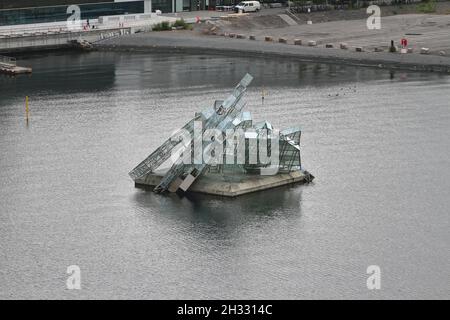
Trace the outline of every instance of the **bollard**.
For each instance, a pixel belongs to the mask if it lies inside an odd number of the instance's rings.
[[[302,40],[300,39],[294,39],[294,45],[302,45]]]
[[[392,40],[391,39],[391,44],[389,48],[389,52],[394,53],[398,51],[398,49],[395,45],[394,41]]]

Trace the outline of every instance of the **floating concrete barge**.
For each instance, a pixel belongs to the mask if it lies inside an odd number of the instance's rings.
[[[297,170],[299,171],[278,174],[269,176],[262,176],[257,174],[249,175],[226,175],[214,173],[206,173],[199,178],[189,189],[190,192],[229,197],[234,197],[245,194],[269,189],[286,185],[295,184],[308,183],[312,181],[314,177],[306,171]],[[157,187],[165,174],[157,173],[147,175],[145,179],[138,179],[134,182],[136,187],[145,189]]]
[[[315,178],[301,166],[300,143],[301,132],[299,126],[280,131],[273,128],[268,121],[253,123],[251,113],[242,110],[245,105],[242,99],[247,87],[253,79],[248,73],[235,88],[232,94],[226,100],[216,100],[211,107],[195,114],[194,118],[174,134],[129,173],[136,187],[152,187],[154,192],[159,193],[167,192],[178,193],[193,192],[232,197],[285,185],[304,182],[309,183]]]
[[[32,73],[32,68],[22,67],[18,66],[14,66],[0,63],[0,73],[11,75],[28,74]]]
[[[17,66],[15,58],[8,57],[4,56],[0,56],[0,73],[11,75],[27,74],[32,73],[32,69],[30,68]]]

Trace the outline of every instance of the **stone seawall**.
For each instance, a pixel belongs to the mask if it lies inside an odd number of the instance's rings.
[[[193,54],[212,54],[283,59],[339,64],[343,64],[370,67],[419,71],[428,71],[450,73],[450,57],[415,54],[404,54],[384,52],[358,52],[346,50],[294,45],[288,45],[281,43],[248,40],[216,36],[205,36],[197,35],[191,32],[177,31],[153,32],[139,34],[107,40],[97,45],[97,49],[104,50],[142,52],[161,52]]]

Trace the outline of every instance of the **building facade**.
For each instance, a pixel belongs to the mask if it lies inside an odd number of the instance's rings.
[[[81,19],[96,19],[101,16],[132,14],[151,12],[152,8],[152,0],[63,0],[0,0],[0,26],[22,24],[55,22],[67,20],[70,15],[72,15],[67,13],[68,6],[75,5],[80,6]],[[165,2],[170,2],[173,0],[153,0],[158,4],[152,9],[154,10],[161,8],[163,12],[172,12],[165,9],[171,9],[171,6],[167,6]]]
[[[158,10],[164,13],[203,10],[214,10],[216,6],[223,5],[231,5],[236,4],[240,0],[0,0],[0,26],[9,25],[65,21],[71,15],[67,13],[67,8],[72,5],[76,5],[80,7],[81,13],[81,19],[96,19],[101,16],[119,15],[128,14],[147,13]]]
[[[75,5],[80,6],[81,19],[96,19],[100,16],[117,15],[140,13],[144,13],[151,0],[131,1],[117,0],[113,1],[97,0],[0,0],[0,25],[14,25],[19,24],[42,23],[65,21],[71,15],[67,13],[68,6]]]

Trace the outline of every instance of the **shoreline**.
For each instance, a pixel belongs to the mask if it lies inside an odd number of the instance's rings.
[[[101,51],[134,52],[143,53],[147,52],[164,53],[205,54],[236,56],[252,56],[256,58],[282,58],[296,61],[325,63],[330,64],[343,64],[356,66],[415,71],[437,72],[450,75],[450,57],[415,54],[406,54],[382,52],[355,52],[348,50],[301,46],[289,44],[220,37],[221,36],[201,36],[195,35],[191,32],[177,31],[170,31],[166,32],[155,32],[133,35],[107,40],[94,46]]]

